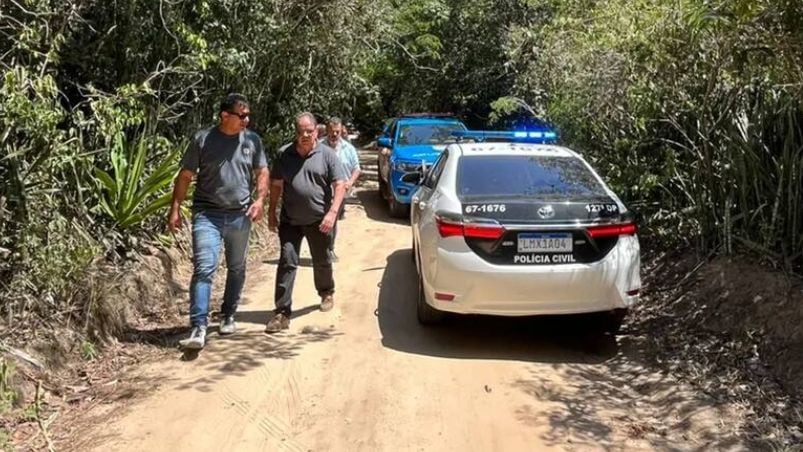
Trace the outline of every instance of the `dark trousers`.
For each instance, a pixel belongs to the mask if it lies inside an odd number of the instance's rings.
[[[345,213],[345,200],[341,206],[338,215],[338,221],[336,221],[331,232],[331,237],[329,245],[329,250],[334,251],[335,240],[337,235],[339,220],[343,220]]]
[[[292,311],[292,296],[295,278],[299,264],[299,253],[302,239],[306,237],[312,258],[315,287],[320,297],[334,293],[335,286],[333,275],[332,265],[328,251],[331,240],[330,234],[320,232],[318,223],[306,226],[293,225],[282,222],[279,227],[279,236],[281,249],[276,278],[275,295],[276,312],[281,312],[289,316]]]

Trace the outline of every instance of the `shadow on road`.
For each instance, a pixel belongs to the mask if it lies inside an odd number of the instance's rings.
[[[227,379],[233,376],[243,376],[256,369],[263,369],[267,359],[281,359],[285,360],[297,357],[303,348],[308,344],[326,341],[341,334],[336,332],[331,328],[319,328],[310,333],[284,333],[269,335],[261,331],[250,331],[237,334],[232,336],[222,337],[216,335],[210,336],[210,340],[206,348],[197,357],[196,364],[202,368],[204,376],[180,385],[178,389],[191,389],[203,392],[211,391],[217,382]],[[191,360],[184,354],[182,360]]]
[[[161,327],[145,329],[130,328],[125,333],[122,342],[126,343],[151,345],[163,348],[177,348],[180,340],[185,338],[190,332],[190,326],[179,326]],[[253,310],[251,311],[241,311],[237,312],[235,319],[238,324],[243,324],[247,323],[263,325],[267,323],[272,314],[273,310]],[[220,312],[214,312],[210,314],[207,335],[210,339],[218,337],[218,323],[220,319]],[[313,304],[293,311],[292,318],[297,319],[310,313],[319,311],[319,305]]]
[[[622,352],[612,359],[596,365],[570,364],[556,368],[559,378],[531,368],[529,377],[515,381],[513,387],[531,398],[531,402],[515,408],[517,420],[528,426],[548,426],[548,431],[541,437],[547,445],[561,447],[571,437],[573,446],[579,449],[614,451],[625,450],[624,441],[640,441],[632,449],[679,451],[744,450],[743,440],[733,433],[739,427],[722,424],[723,413],[714,401],[682,388],[678,381],[669,375],[651,370],[628,350],[627,340],[623,340]]]
[[[476,316],[451,316],[441,325],[423,327],[416,319],[417,275],[408,250],[398,250],[389,256],[381,282],[377,312],[383,346],[406,353],[444,358],[469,359],[510,360],[533,363],[527,376],[512,381],[512,388],[530,397],[530,402],[512,408],[521,424],[547,429],[541,438],[550,446],[564,447],[570,437],[572,445],[583,450],[626,450],[622,441],[635,441],[634,448],[645,446],[650,449],[703,451],[737,449],[743,444],[729,426],[721,424],[722,414],[714,401],[698,394],[680,390],[683,386],[669,374],[658,371],[635,338],[625,335],[617,337],[592,331],[593,316],[550,316],[519,318]],[[550,363],[548,372],[536,363]]]
[[[248,323],[264,325],[272,315],[273,311],[271,310],[260,310],[256,311],[241,311],[237,313],[235,318],[238,323]],[[318,312],[320,309],[319,305],[316,304],[307,306],[300,309],[294,309],[292,313],[292,319],[295,320],[301,317],[314,312]]]
[[[312,268],[313,264],[311,258],[305,257],[300,257],[298,267],[307,267]],[[262,261],[262,263],[272,265],[278,265],[280,261],[280,257],[275,257],[277,258],[266,259]]]
[[[381,282],[378,309],[379,325],[385,347],[404,352],[439,357],[467,359],[500,359],[537,362],[562,363],[598,363],[609,359],[617,354],[618,348],[615,338],[609,335],[589,332],[588,325],[579,316],[509,318],[505,317],[473,316],[451,316],[441,325],[425,327],[419,324],[416,317],[417,278],[415,268],[410,257],[410,250],[398,250],[389,256]]]
[[[392,218],[389,214],[387,203],[380,195],[376,189],[362,189],[356,192],[356,196],[365,210],[367,217],[372,220],[386,223],[390,223],[409,226],[409,219],[399,218]]]

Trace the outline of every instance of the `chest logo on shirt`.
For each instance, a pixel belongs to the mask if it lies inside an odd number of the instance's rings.
[[[243,144],[241,147],[241,151],[245,157],[251,157],[254,151],[254,150],[250,144]]]

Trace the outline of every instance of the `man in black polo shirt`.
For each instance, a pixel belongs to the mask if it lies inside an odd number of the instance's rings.
[[[288,328],[292,309],[292,292],[299,259],[299,252],[302,239],[307,239],[313,263],[314,283],[321,300],[320,310],[327,311],[333,309],[335,284],[333,277],[331,257],[328,251],[331,232],[337,220],[337,216],[344,199],[347,175],[343,174],[342,167],[334,150],[317,141],[317,122],[311,113],[303,113],[296,117],[296,137],[295,142],[282,150],[270,172],[271,183],[269,212],[269,226],[271,230],[278,231],[281,248],[276,278],[275,295],[276,308],[266,327],[267,332],[277,332]],[[276,210],[280,195],[282,200],[281,219],[277,221]]]

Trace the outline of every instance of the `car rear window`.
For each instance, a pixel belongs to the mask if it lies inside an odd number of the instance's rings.
[[[458,171],[458,194],[463,197],[553,197],[595,196],[606,195],[604,188],[582,161],[573,157],[511,155],[501,156],[464,156],[460,159]]]
[[[401,126],[399,131],[398,144],[401,145],[438,144],[455,141],[455,137],[451,135],[452,132],[466,130],[461,124],[453,123],[445,123],[441,124],[406,124]]]

